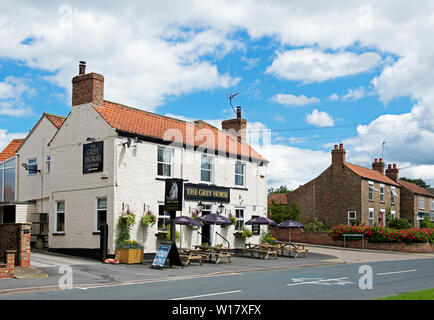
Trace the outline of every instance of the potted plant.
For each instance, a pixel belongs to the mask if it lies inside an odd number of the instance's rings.
[[[170,232],[170,228],[168,226],[164,225],[159,225],[158,227],[158,231],[155,236],[159,239],[162,240],[166,239],[166,235]],[[170,235],[169,238],[170,240]]]
[[[237,221],[236,217],[234,217],[230,212],[228,218],[228,219],[232,221],[232,225],[236,225]]]
[[[235,236],[244,239],[244,240],[253,236],[253,232],[250,230],[243,227],[242,229],[238,230],[234,233]]]
[[[141,223],[144,228],[155,225],[156,221],[157,221],[157,217],[153,214],[151,210],[147,210],[145,213],[145,214],[141,219]]]
[[[143,263],[143,248],[137,241],[133,240],[123,240],[118,242],[117,248],[119,256],[119,259],[120,263],[130,264],[134,264]]]
[[[117,246],[119,247],[124,241],[129,240],[130,240],[130,232],[135,223],[135,215],[136,214],[132,213],[128,208],[127,211],[120,216],[118,224],[119,232],[117,242]]]

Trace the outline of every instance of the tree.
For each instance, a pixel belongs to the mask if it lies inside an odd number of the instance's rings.
[[[429,188],[430,186],[423,180],[421,178],[417,179],[412,179],[404,177],[400,178],[400,180],[406,181],[412,183],[413,183],[423,188]]]
[[[272,201],[270,205],[269,203],[268,209],[270,213],[271,211],[271,219],[275,221],[277,224],[284,221],[288,220],[292,220],[296,221],[299,219],[299,215],[300,211],[299,207],[294,203],[293,202],[291,206],[289,206],[285,204],[279,204]]]
[[[280,187],[276,188],[270,187],[268,190],[268,194],[275,194],[288,193],[292,191],[285,185],[281,185]]]

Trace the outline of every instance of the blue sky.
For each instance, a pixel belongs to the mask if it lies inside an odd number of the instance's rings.
[[[434,21],[428,17],[434,8],[430,1],[421,1],[418,7],[399,1],[377,3],[373,1],[336,2],[292,1],[186,1],[183,5],[169,1],[149,2],[130,2],[126,7],[114,1],[98,2],[71,1],[66,5],[55,0],[36,7],[30,0],[18,3],[0,0],[3,9],[0,15],[0,147],[5,146],[12,138],[24,136],[33,126],[43,112],[66,116],[71,108],[71,78],[78,73],[78,60],[87,60],[87,72],[97,72],[105,75],[105,99],[158,113],[188,119],[204,119],[215,125],[234,116],[227,97],[231,93],[239,92],[233,104],[241,105],[251,133],[263,128],[271,129],[273,139],[270,147],[257,146],[264,156],[273,159],[270,168],[270,186],[285,184],[293,188],[313,178],[329,165],[331,145],[343,142],[350,162],[366,166],[381,155],[382,142],[386,141],[384,155],[386,163],[397,163],[402,176],[422,178],[434,185],[434,152],[432,146],[434,135],[434,51],[431,33]]]

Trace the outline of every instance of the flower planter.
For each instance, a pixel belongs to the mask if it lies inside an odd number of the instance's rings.
[[[143,249],[117,249],[119,253],[119,259],[120,263],[129,264],[136,264],[143,263],[143,257],[144,257],[143,253]]]

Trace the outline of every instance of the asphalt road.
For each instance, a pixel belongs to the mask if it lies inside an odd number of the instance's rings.
[[[175,277],[162,280],[156,279],[150,281],[109,285],[102,284],[98,287],[86,287],[74,289],[7,295],[1,295],[0,299],[11,300],[23,299],[64,300],[82,300],[103,299],[126,300],[208,300],[290,300],[294,299],[305,300],[326,300],[370,299],[423,289],[434,288],[434,259],[425,259],[329,265],[313,267],[302,267],[291,269],[246,272],[217,275],[204,275],[196,277]],[[364,265],[369,265],[372,269],[373,288],[363,290],[359,288],[359,279],[364,274],[359,274],[359,268]]]

